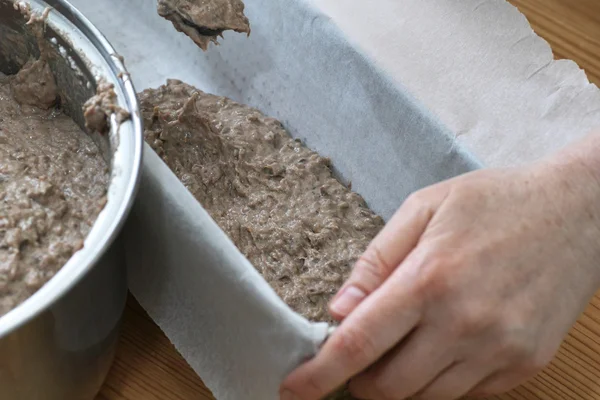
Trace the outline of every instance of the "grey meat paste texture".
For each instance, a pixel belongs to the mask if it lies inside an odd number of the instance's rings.
[[[145,128],[145,139],[196,198],[284,301],[294,310],[310,320],[332,322],[326,305],[348,277],[354,264],[384,224],[383,220],[368,209],[363,199],[343,185],[333,176],[329,161],[290,137],[278,121],[265,116],[259,111],[226,98],[207,94],[177,80],[169,80],[165,86],[144,91],[140,96]]]
[[[28,62],[16,76],[3,77],[0,73],[0,317],[23,302],[54,276],[76,251],[82,248],[85,238],[105,204],[109,177],[107,166],[95,144],[73,120],[56,108],[58,97],[55,81],[47,62],[43,59]]]
[[[250,27],[248,19],[244,14],[244,3],[240,0],[158,0],[157,10],[160,16],[172,22],[176,30],[182,32],[191,38],[202,50],[206,50],[211,42],[218,44],[217,38],[222,35],[224,31],[231,30],[237,32],[250,34]]]

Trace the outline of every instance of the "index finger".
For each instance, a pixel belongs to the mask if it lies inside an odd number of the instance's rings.
[[[414,248],[428,225],[439,204],[440,196],[435,188],[430,188],[409,197],[386,225],[369,245],[364,253],[355,265],[349,278],[330,303],[330,313],[336,320],[342,320],[353,311],[355,307],[378,288],[394,271]]]
[[[437,209],[445,197],[446,186],[438,184],[411,196],[403,205],[369,247],[385,255],[384,264],[393,264],[394,268],[390,268],[378,279],[368,293],[357,304],[353,304],[349,313],[316,356],[291,374],[282,385],[281,398],[285,400],[311,400],[318,399],[329,393],[374,363],[414,329],[420,318],[420,308],[418,296],[413,295],[414,287],[412,283],[415,279],[402,268],[395,268],[399,264],[409,262],[411,257],[415,257],[415,247]],[[359,272],[345,285],[345,289],[356,282],[356,276],[362,276]]]
[[[421,318],[420,307],[412,293],[409,277],[404,277],[401,269],[397,269],[381,287],[359,305],[342,323],[335,331],[316,356],[293,372],[282,385],[281,400],[314,400],[322,398],[374,363],[414,329]]]

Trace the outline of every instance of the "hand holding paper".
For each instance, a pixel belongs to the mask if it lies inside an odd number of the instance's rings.
[[[350,391],[360,399],[404,399],[417,394],[420,399],[455,399],[467,394],[492,394],[508,390],[535,374],[551,360],[561,341],[600,283],[600,160],[600,138],[597,134],[547,160],[522,169],[484,170],[470,173],[424,189],[411,196],[375,240],[356,266],[352,276],[331,304],[331,312],[343,322],[318,355],[293,373],[283,385],[282,399],[316,400],[350,379]]]

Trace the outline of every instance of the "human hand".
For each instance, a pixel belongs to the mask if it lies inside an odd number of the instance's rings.
[[[535,374],[551,360],[562,340],[600,283],[600,200],[599,163],[590,167],[590,151],[600,149],[600,139],[595,137],[551,159],[523,169],[481,170],[421,190],[409,198],[373,242],[356,265],[351,277],[331,303],[330,312],[342,323],[316,356],[291,374],[282,386],[281,400],[317,400],[348,381],[351,393],[361,399],[403,399],[416,395],[421,399],[450,400],[466,395],[492,394],[508,390]]]

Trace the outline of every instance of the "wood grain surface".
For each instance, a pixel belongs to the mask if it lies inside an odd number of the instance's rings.
[[[97,400],[208,400],[214,397],[174,348],[158,327],[153,323],[134,299],[130,298],[126,312],[122,336],[115,364]],[[579,399],[600,400],[600,293],[593,300],[565,341],[553,363],[536,378],[511,392],[492,399],[511,400],[526,400],[541,399],[556,400]],[[511,0],[528,18],[536,32],[550,42],[557,58],[568,58],[577,61],[586,71],[591,80],[600,86],[600,0]]]

